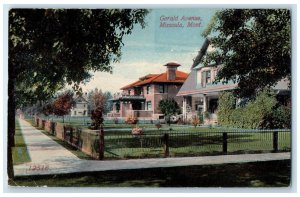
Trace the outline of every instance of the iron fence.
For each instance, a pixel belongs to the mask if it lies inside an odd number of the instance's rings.
[[[268,152],[289,151],[291,150],[291,141],[290,130],[248,130],[242,131],[224,131],[202,132],[171,132],[167,133],[161,132],[151,133],[139,135],[133,135],[122,132],[109,132],[105,133],[105,158],[134,158],[176,156],[195,156],[208,155],[231,154],[256,153]]]

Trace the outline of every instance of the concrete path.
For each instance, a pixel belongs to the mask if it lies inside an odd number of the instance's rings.
[[[82,160],[78,158],[70,152],[47,136],[43,134],[38,130],[33,127],[27,122],[21,119],[19,119],[20,124],[25,142],[27,145],[28,151],[31,158],[31,162],[14,166],[14,170],[15,176],[38,175],[60,174],[69,173],[113,170],[134,169],[169,167],[183,166],[204,165],[214,164],[235,163],[241,163],[261,161],[283,160],[290,159],[290,152],[282,153],[250,154],[236,155],[207,156],[199,157],[158,158],[150,159],[141,159],[119,160],[106,161],[86,160]]]

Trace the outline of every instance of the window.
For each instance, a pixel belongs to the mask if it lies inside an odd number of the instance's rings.
[[[147,86],[147,93],[148,95],[151,91],[151,86],[149,86],[151,85]]]
[[[131,94],[131,90],[128,90],[128,95],[130,95]]]
[[[85,108],[86,106],[84,103],[83,107]]]
[[[209,83],[211,83],[211,71],[209,70],[210,71],[206,71],[206,81],[207,85]]]
[[[148,111],[152,110],[152,106],[151,101],[148,101],[147,104],[147,109]]]
[[[165,86],[163,85],[159,85],[158,88],[159,93],[165,93]]]
[[[201,83],[202,87],[205,87],[207,83],[208,84],[211,83],[211,71],[209,70],[207,71],[203,71],[201,74]]]

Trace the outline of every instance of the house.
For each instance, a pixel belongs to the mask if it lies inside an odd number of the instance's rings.
[[[183,105],[182,110],[183,114],[183,120],[186,121],[190,120],[193,115],[198,115],[203,112],[207,117],[210,117],[205,120],[204,124],[217,124],[217,114],[219,94],[221,91],[232,90],[236,88],[238,84],[231,81],[227,81],[229,82],[224,84],[221,82],[214,82],[216,77],[219,70],[222,66],[222,64],[211,64],[207,66],[201,65],[200,62],[207,52],[214,49],[210,45],[210,40],[207,38],[201,48],[191,67],[191,71],[187,79],[178,92],[177,96],[183,98]],[[277,95],[287,95],[289,92],[288,83],[290,82],[286,79],[283,79],[276,84],[273,88],[276,92]],[[238,104],[241,101],[237,101]]]
[[[121,94],[116,94],[113,99],[110,100],[113,102],[113,109],[109,114],[108,112],[108,117],[125,117],[132,116],[152,120],[163,119],[164,117],[158,108],[159,101],[163,99],[174,98],[181,107],[182,105],[182,98],[176,96],[183,83],[187,79],[188,75],[187,73],[177,70],[180,64],[174,62],[170,62],[164,65],[167,71],[159,74],[149,74],[139,78],[138,80],[132,83],[121,88],[122,92]]]
[[[85,93],[85,96],[78,96],[75,98],[74,99],[74,103],[71,109],[70,115],[73,116],[88,116],[88,102],[86,98],[87,98]]]

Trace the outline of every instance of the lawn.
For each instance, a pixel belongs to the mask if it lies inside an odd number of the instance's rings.
[[[167,133],[169,136],[169,157],[184,156],[223,155],[223,143],[222,132],[228,132],[228,145],[226,154],[260,153],[273,151],[273,132],[261,132],[245,131],[220,128],[200,127],[192,127],[189,125],[171,125],[171,129],[168,125],[163,124],[161,129],[157,129],[154,124],[148,124],[138,125],[145,128],[143,136],[133,136],[131,133],[131,129],[136,125],[120,124],[105,124],[104,133],[105,131],[105,159],[118,159],[141,158],[147,158],[164,157],[162,136]],[[290,151],[290,131],[285,132],[279,132],[279,151]],[[63,143],[65,147],[74,152],[74,154],[78,154],[76,150],[66,143],[57,140],[58,143]],[[76,118],[68,119],[75,121],[73,125],[74,127],[77,119],[77,126],[83,119]],[[99,141],[93,142],[94,150],[98,150]],[[88,139],[92,141],[96,139]]]
[[[27,149],[21,130],[20,125],[18,121],[19,120],[16,120],[15,125],[15,147],[12,147],[13,164],[15,165],[24,163],[32,161],[31,160],[29,154],[27,151]]]
[[[163,142],[162,137],[166,132],[160,131],[162,132],[150,132],[145,135],[139,136],[134,136],[130,134],[115,132],[107,132],[105,135],[105,155],[106,159],[113,158],[141,158],[162,157],[164,156],[163,147]],[[217,132],[213,131],[209,132],[200,131],[196,132],[194,131],[178,132],[174,131],[169,133],[169,151],[171,157],[180,156],[192,156],[215,155],[223,154],[223,143],[222,132]],[[228,140],[227,154],[259,153],[268,152],[273,152],[273,133],[269,132],[233,132],[228,134]],[[280,132],[278,137],[279,145],[279,151],[290,151],[290,132]]]
[[[146,169],[97,172],[73,174],[44,176],[32,176],[16,178],[14,181],[10,181],[9,184],[13,186],[30,186],[67,187],[287,187],[290,185],[291,175],[291,160],[284,160],[282,161],[256,162],[252,163],[212,165],[179,167]]]

